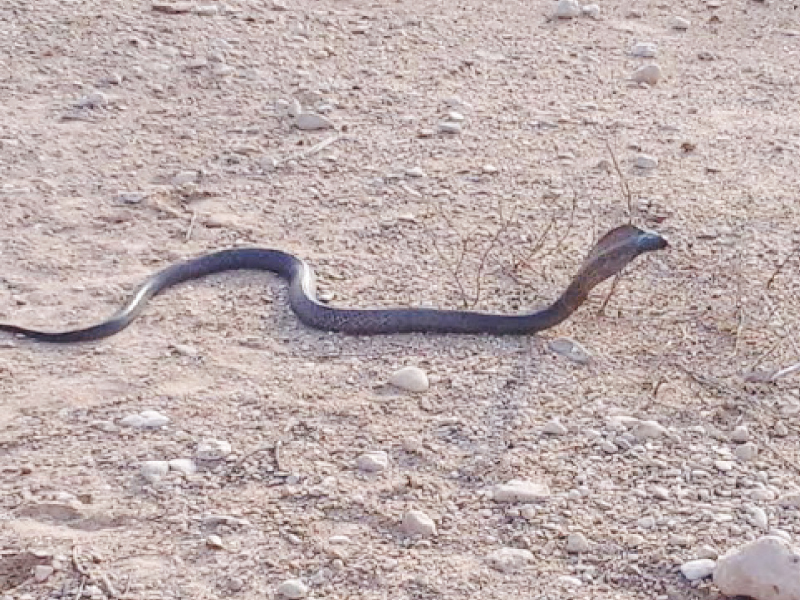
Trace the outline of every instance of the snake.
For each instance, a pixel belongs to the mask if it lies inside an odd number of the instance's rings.
[[[301,322],[312,328],[355,335],[372,335],[414,333],[519,335],[534,334],[553,327],[570,317],[585,301],[597,285],[620,272],[639,255],[668,247],[668,241],[657,233],[642,230],[631,224],[625,224],[609,231],[593,246],[576,274],[563,292],[552,304],[535,312],[520,314],[498,314],[475,311],[409,307],[387,308],[339,308],[322,303],[317,297],[314,272],[310,265],[298,257],[280,250],[255,247],[238,247],[214,252],[173,264],[150,276],[139,285],[121,309],[106,320],[88,327],[56,332],[43,331],[10,324],[0,324],[0,331],[41,342],[60,344],[97,341],[114,335],[126,328],[142,313],[151,298],[176,285],[221,272],[244,270],[268,271],[288,281],[288,296],[290,307]]]

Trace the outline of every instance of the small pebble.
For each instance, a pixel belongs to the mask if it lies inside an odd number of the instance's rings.
[[[637,522],[637,526],[643,529],[652,529],[655,525],[655,521],[654,517],[650,516],[646,516],[641,518]]]
[[[740,443],[744,443],[748,441],[750,436],[748,428],[744,425],[740,425],[735,428],[732,432],[730,437],[733,442]]]
[[[438,125],[439,132],[447,134],[460,134],[462,131],[462,127],[461,123],[453,121],[441,121]]]
[[[379,472],[385,470],[388,466],[388,454],[384,451],[371,451],[363,454],[357,458],[357,467],[361,470],[367,472]]]
[[[425,176],[425,174],[421,167],[412,167],[414,168],[407,169],[405,173],[408,177],[416,178],[420,178]]]
[[[666,428],[655,421],[650,420],[648,421],[640,421],[634,428],[632,432],[636,439],[641,440],[661,438],[666,432]]]
[[[634,45],[631,50],[631,54],[636,57],[650,58],[654,58],[657,54],[657,48],[656,44],[652,43],[645,42],[641,42]]]
[[[743,461],[750,461],[756,458],[758,454],[758,448],[755,444],[751,442],[747,442],[739,446],[734,449],[734,455],[739,459]]]
[[[487,556],[487,561],[491,567],[499,571],[507,573],[511,573],[519,571],[533,561],[534,557],[531,551],[525,549],[504,547],[493,552]]]
[[[172,185],[176,187],[181,187],[187,184],[196,183],[199,181],[199,171],[187,171],[189,170],[178,173],[174,176],[171,181]]]
[[[156,482],[168,473],[169,469],[169,465],[167,461],[157,461],[146,461],[141,464],[141,473],[144,478],[152,482]]]
[[[681,573],[690,581],[696,581],[711,576],[716,566],[716,561],[708,558],[703,558],[689,561],[681,565]]]
[[[36,582],[41,583],[47,580],[54,573],[55,569],[50,565],[38,565],[34,567],[34,578]]]
[[[210,439],[199,442],[195,452],[196,459],[203,460],[213,461],[225,459],[232,451],[232,447],[230,443],[223,440]]]
[[[586,17],[593,19],[599,19],[601,10],[599,5],[595,4],[588,4],[583,6],[581,10]]]
[[[197,471],[197,467],[193,460],[189,459],[173,459],[168,462],[169,468],[174,471],[181,473],[185,475],[189,475],[193,474]]]
[[[751,523],[757,527],[765,531],[769,531],[769,519],[767,513],[762,508],[755,506],[751,506],[747,508],[747,509],[750,514],[751,518]]]
[[[561,19],[571,19],[580,16],[582,11],[579,2],[576,0],[559,0],[555,9],[555,17]]]
[[[557,436],[564,435],[568,432],[567,428],[557,420],[553,420],[544,425],[542,431],[544,434],[555,435]]]
[[[677,30],[683,31],[687,30],[690,26],[690,21],[682,17],[677,16],[673,16],[670,20],[669,24],[672,29]]]
[[[116,197],[116,201],[125,204],[133,205],[142,203],[148,196],[148,194],[143,192],[130,191],[128,192],[122,192],[118,193]]]
[[[280,595],[286,598],[293,599],[298,599],[305,598],[307,595],[309,590],[305,583],[298,579],[291,579],[286,581],[285,581],[278,587],[277,592]]]
[[[435,522],[427,515],[423,512],[418,510],[412,510],[405,513],[401,526],[403,531],[408,535],[419,535],[425,537],[433,536],[437,531]]]
[[[656,485],[651,488],[651,492],[654,497],[660,500],[669,500],[671,496],[670,492],[666,487]]]
[[[215,534],[210,534],[206,539],[206,543],[209,548],[216,549],[224,549],[224,545],[221,537]]]
[[[94,92],[79,99],[75,105],[78,108],[94,109],[103,107],[108,104],[108,96],[102,92]]]
[[[505,484],[498,484],[492,488],[492,497],[495,502],[528,502],[549,497],[551,493],[549,486],[543,483],[525,480],[512,480]]]
[[[326,117],[313,113],[302,113],[297,116],[295,123],[298,129],[305,131],[321,130],[334,128],[334,123]]]
[[[658,165],[658,159],[652,155],[641,154],[636,157],[635,164],[637,168],[650,170],[651,169],[655,169]]]
[[[717,469],[722,472],[728,472],[734,469],[734,464],[732,461],[722,460],[718,460],[713,463]]]
[[[400,369],[391,375],[389,379],[389,383],[396,387],[410,392],[419,393],[429,390],[429,381],[427,375],[423,370],[413,366],[409,366]]]
[[[551,351],[557,354],[564,356],[570,360],[579,364],[584,365],[588,364],[591,360],[591,356],[586,349],[576,342],[568,338],[558,338],[549,342],[548,346]]]
[[[634,81],[638,83],[644,83],[650,85],[656,85],[660,79],[662,74],[661,69],[658,64],[649,64],[641,67],[632,73],[631,78]]]
[[[575,554],[588,552],[590,549],[590,544],[586,537],[581,533],[573,533],[568,536],[566,544],[566,551],[571,554]]]

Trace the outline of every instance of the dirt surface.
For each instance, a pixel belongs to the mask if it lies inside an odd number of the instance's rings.
[[[800,152],[800,9],[796,1],[604,1],[598,19],[553,20],[554,2],[400,0],[395,2],[237,0],[167,13],[146,1],[4,0],[0,5],[0,243],[0,320],[52,329],[85,325],[113,312],[142,278],[178,259],[237,244],[282,248],[313,264],[324,296],[337,306],[464,305],[505,313],[542,306],[559,294],[600,232],[630,220],[670,237],[671,249],[636,261],[598,315],[611,286],[605,283],[570,321],[537,337],[511,338],[402,335],[364,340],[313,331],[297,324],[278,278],[248,273],[215,276],[159,296],[131,328],[102,343],[58,348],[6,339],[0,350],[0,590],[4,598],[265,598],[291,578],[304,582],[295,592],[323,598],[691,598],[715,595],[709,580],[690,583],[679,572],[684,561],[723,552],[775,528],[784,536],[800,536],[800,512],[786,498],[798,485],[800,402],[794,373],[767,383],[744,380],[800,361],[797,336]],[[548,486],[544,498],[498,503],[491,490],[515,478]],[[393,372],[407,364],[422,368],[431,379],[428,391],[412,395],[386,384]],[[288,113],[296,103],[333,121],[333,129],[301,131]],[[433,518],[436,534],[410,536],[401,523],[410,509]],[[558,337],[572,338],[592,356],[579,365],[549,348]],[[654,87],[632,84],[630,73],[655,59],[664,74]],[[145,410],[156,410],[170,422],[149,430],[120,422]],[[230,455],[218,461],[198,458],[198,446],[209,439],[230,443]],[[195,458],[197,473],[163,472],[145,462]],[[359,455],[386,451],[389,465],[376,473],[359,468]],[[656,59],[632,57],[636,42],[657,43]],[[642,153],[658,159],[656,169],[634,166]],[[625,199],[609,146],[632,193]],[[442,120],[459,123],[461,133],[439,132]],[[691,21],[686,32],[670,27],[674,15]],[[527,550],[503,563],[503,547]]]

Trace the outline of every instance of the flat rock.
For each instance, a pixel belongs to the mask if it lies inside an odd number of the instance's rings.
[[[307,585],[302,580],[296,579],[285,580],[278,588],[277,593],[281,596],[291,599],[299,599],[307,596],[309,590]]]
[[[657,422],[650,420],[645,421],[641,421],[633,428],[633,434],[638,440],[653,439],[661,437],[667,432],[666,428]]]
[[[775,536],[766,536],[734,550],[719,559],[714,574],[714,583],[724,595],[731,596],[746,596],[758,600],[798,600],[800,596],[800,550],[791,546],[786,540]]]
[[[491,553],[487,556],[487,562],[493,568],[501,572],[510,573],[516,572],[521,570],[533,561],[534,557],[531,551],[524,549],[504,547],[497,550]]]
[[[548,346],[551,351],[565,357],[574,362],[584,365],[588,364],[591,360],[591,356],[588,351],[575,341],[568,338],[558,338],[549,342]]]
[[[549,497],[551,493],[549,486],[543,483],[525,480],[512,480],[505,484],[497,484],[492,490],[492,497],[497,502],[528,502]]]
[[[154,460],[152,461],[147,461],[143,462],[140,469],[143,477],[149,481],[153,482],[159,480],[169,472],[169,465],[167,461],[162,461]]]
[[[564,19],[568,19],[577,17],[581,15],[581,6],[577,0],[559,0],[556,6],[554,14],[556,18]]]
[[[210,439],[199,442],[195,454],[196,458],[202,460],[207,460],[211,461],[225,459],[232,451],[231,443],[223,440]]]
[[[421,511],[417,510],[410,510],[404,514],[401,527],[404,533],[408,535],[419,535],[425,537],[433,536],[437,530],[435,523],[428,515]]]
[[[296,117],[295,124],[298,129],[306,131],[330,129],[334,127],[334,123],[326,117],[313,113],[303,112]]]
[[[379,472],[385,470],[388,466],[388,454],[384,451],[369,451],[359,456],[356,462],[359,469],[366,472]]]

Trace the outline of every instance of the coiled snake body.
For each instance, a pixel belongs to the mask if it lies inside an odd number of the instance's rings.
[[[619,272],[639,255],[667,247],[667,241],[658,234],[643,231],[631,225],[624,225],[609,232],[593,247],[582,266],[565,291],[549,306],[535,313],[516,315],[503,315],[469,311],[410,308],[368,309],[337,308],[324,305],[316,299],[313,269],[305,262],[290,254],[278,250],[255,248],[239,248],[220,251],[172,265],[145,280],[122,308],[107,320],[91,327],[61,332],[46,332],[8,324],[0,324],[0,330],[42,342],[67,343],[94,341],[114,335],[128,326],[142,311],[152,297],[177,284],[216,273],[234,270],[256,270],[273,272],[288,281],[290,306],[302,322],[314,328],[358,335],[370,335],[414,332],[511,335],[532,334],[552,327],[568,318],[586,299],[595,286]]]

